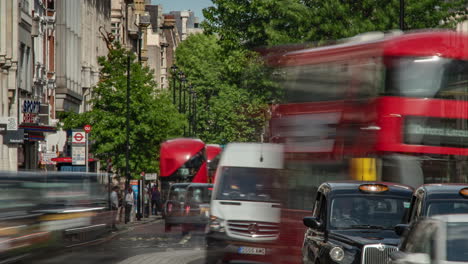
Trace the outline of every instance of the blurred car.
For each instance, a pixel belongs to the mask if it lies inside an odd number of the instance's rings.
[[[405,213],[409,207],[413,188],[400,184],[381,182],[341,181],[343,182],[326,182],[320,185],[317,193],[312,216],[303,218],[304,225],[308,227],[305,233],[302,250],[303,254],[303,263],[346,263],[381,264],[389,262],[388,255],[397,249],[400,239],[393,229],[396,225],[402,223]]]
[[[271,255],[273,243],[278,237],[279,232],[280,210],[279,200],[281,181],[281,172],[283,168],[283,147],[279,144],[249,143],[229,143],[222,153],[216,176],[210,210],[210,220],[206,237],[207,245],[207,263],[232,262],[267,262]]]
[[[165,226],[165,231],[167,232],[171,231],[172,226],[179,225],[184,223],[184,206],[186,190],[190,183],[175,183],[170,186],[167,198],[163,208],[164,212]]]
[[[406,264],[459,263],[468,263],[468,214],[458,214],[454,215],[438,215],[418,221],[404,238],[398,252],[395,252],[390,255],[392,264]]]
[[[429,217],[436,215],[453,214],[468,213],[468,185],[466,184],[444,183],[446,184],[426,184],[421,186],[414,191],[409,212],[405,219],[405,223],[397,226],[396,230],[399,235],[403,235],[406,230],[410,228],[411,223],[414,223],[422,218]]]
[[[49,231],[41,231],[39,219],[42,214],[33,212],[38,208],[40,202],[40,198],[37,192],[30,187],[29,175],[18,173],[0,173],[0,263],[8,263],[16,261],[35,253],[39,250],[47,246],[51,237]]]
[[[184,214],[183,233],[187,232],[197,227],[204,228],[208,222],[209,218],[210,202],[213,189],[213,184],[197,183],[191,183],[187,188],[184,203]]]

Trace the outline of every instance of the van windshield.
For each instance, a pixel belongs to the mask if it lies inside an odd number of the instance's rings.
[[[278,169],[257,168],[237,167],[224,167],[219,178],[220,182],[220,187],[217,192],[216,197],[217,200],[234,200],[247,201],[270,202],[278,202],[280,190],[280,170]]]

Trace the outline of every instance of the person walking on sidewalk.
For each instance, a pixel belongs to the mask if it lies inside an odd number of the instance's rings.
[[[130,220],[130,219],[132,208],[134,204],[134,196],[133,191],[131,187],[129,187],[125,196],[125,224],[127,224]]]
[[[151,201],[151,209],[154,215],[157,215],[159,210],[160,211],[161,211],[160,204],[161,195],[158,189],[157,185],[154,185],[152,190]]]
[[[119,200],[117,192],[118,192],[118,186],[114,186],[112,189],[111,196],[110,194],[111,204],[111,210],[112,224],[112,228],[113,230],[117,230],[116,225],[116,219],[119,206]]]

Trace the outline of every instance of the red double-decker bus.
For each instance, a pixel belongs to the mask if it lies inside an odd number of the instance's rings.
[[[302,223],[302,217],[311,213],[317,186],[325,181],[347,179],[392,181],[417,186],[423,183],[452,182],[468,182],[468,35],[449,31],[432,31],[385,35],[362,35],[337,45],[288,52],[268,62],[277,68],[275,75],[285,92],[284,102],[272,107],[272,118],[270,122],[270,141],[284,143],[287,173],[281,229],[276,260],[283,263],[301,261],[301,249],[305,228]]]
[[[161,144],[160,155],[160,178],[162,183],[163,197],[167,188],[171,183],[182,182],[207,183],[208,181],[207,163],[205,143],[201,139],[183,138],[178,138],[174,139],[168,140]]]
[[[221,146],[217,144],[207,144],[206,147],[207,157],[208,175],[208,179],[210,183],[214,183],[216,176],[216,172],[221,154],[222,150]]]

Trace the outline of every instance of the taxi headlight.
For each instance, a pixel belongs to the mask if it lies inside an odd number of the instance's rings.
[[[344,257],[344,252],[342,248],[339,247],[335,247],[331,249],[329,254],[332,260],[338,262],[342,261]]]

